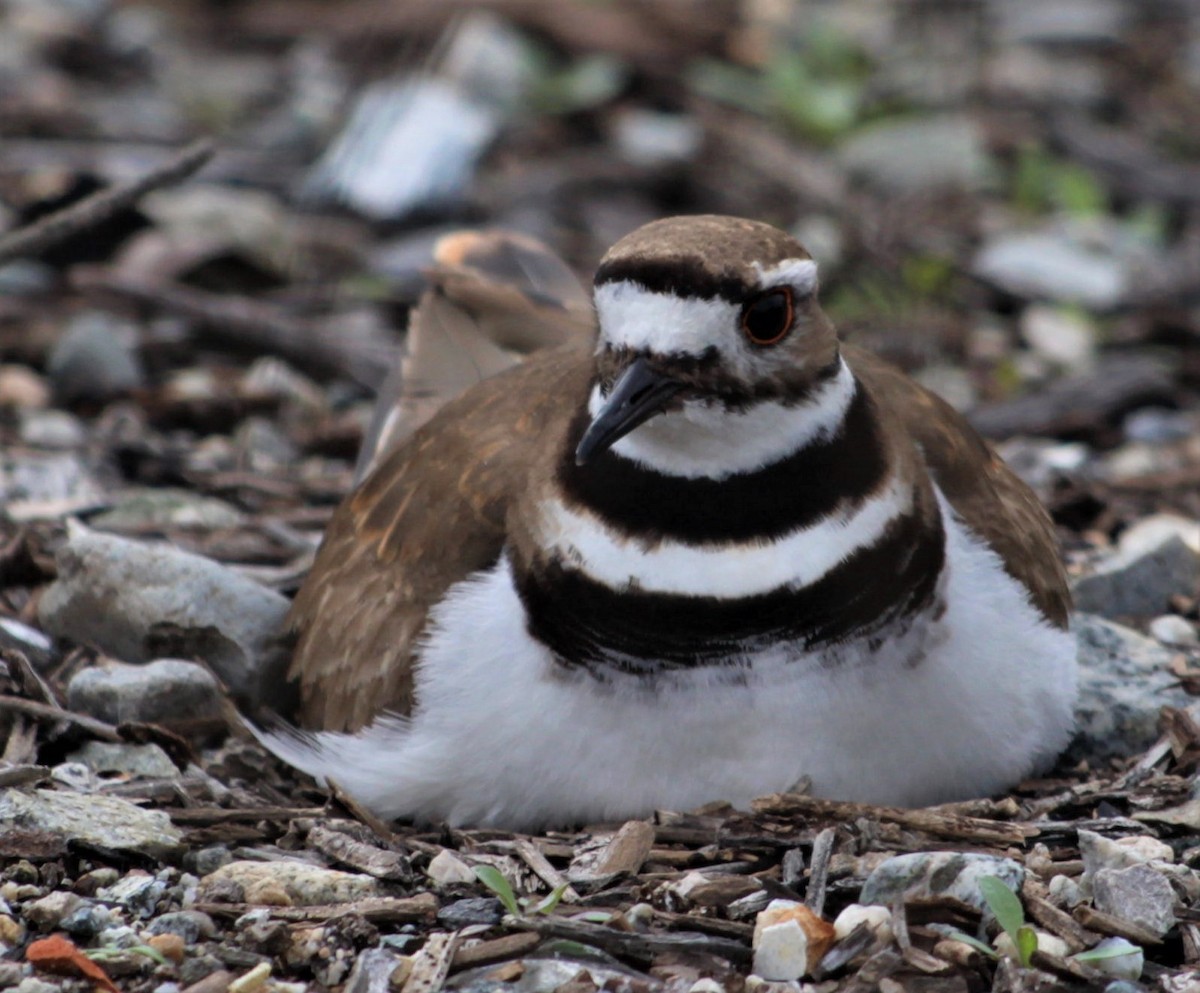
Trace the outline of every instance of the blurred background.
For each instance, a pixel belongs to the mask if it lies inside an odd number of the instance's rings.
[[[1180,0],[605,0],[582,2],[399,0],[0,0],[0,231],[13,229],[95,189],[153,169],[190,138],[213,136],[219,154],[189,183],[155,192],[100,227],[0,269],[0,435],[8,453],[0,480],[9,526],[113,507],[113,487],[174,487],[229,503],[228,514],[268,514],[312,540],[345,488],[375,387],[395,357],[436,238],[461,226],[499,225],[540,237],[585,280],[606,246],[639,224],[673,212],[722,212],[766,220],[795,232],[821,264],[823,303],[847,337],[881,351],[970,415],[1049,501],[1075,562],[1103,549],[1149,511],[1200,515],[1200,224],[1200,8]],[[221,559],[277,563],[297,546],[273,532],[250,539],[220,528],[186,540]],[[158,512],[123,525],[144,534],[172,525]]]

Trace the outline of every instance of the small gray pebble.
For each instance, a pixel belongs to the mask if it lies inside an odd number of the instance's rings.
[[[112,923],[110,916],[102,909],[92,906],[83,906],[62,918],[58,926],[75,939],[82,941],[90,941]]]
[[[448,928],[459,928],[475,924],[492,925],[498,924],[504,915],[503,907],[499,900],[492,898],[468,898],[450,904],[438,911],[437,918],[438,922]]]
[[[201,877],[206,876],[233,861],[233,856],[226,847],[217,845],[205,848],[187,854],[184,859],[184,865],[190,871]]]
[[[161,915],[149,925],[148,932],[153,935],[160,934],[174,934],[180,936],[188,945],[195,944],[201,937],[210,938],[216,933],[214,923],[208,915],[200,911],[185,910]]]
[[[224,964],[214,956],[207,954],[195,956],[190,956],[181,963],[178,970],[179,982],[186,987],[194,984],[214,973],[224,968]]]

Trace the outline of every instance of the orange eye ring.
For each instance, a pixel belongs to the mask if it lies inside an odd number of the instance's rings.
[[[756,296],[743,306],[740,322],[744,334],[753,345],[763,347],[778,344],[790,333],[794,319],[793,290],[788,285],[771,289]]]

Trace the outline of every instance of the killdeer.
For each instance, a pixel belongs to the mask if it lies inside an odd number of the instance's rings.
[[[817,266],[798,242],[769,225],[729,217],[691,216],[652,222],[619,241],[602,259],[593,280],[597,338],[546,350],[470,388],[391,449],[339,508],[288,620],[296,644],[288,677],[298,691],[297,726],[259,732],[276,754],[313,775],[330,777],[380,815],[515,827],[624,818],[721,799],[737,803],[808,780],[817,796],[917,806],[994,792],[1049,764],[1070,737],[1076,680],[1068,596],[1050,521],[1032,493],[948,405],[878,358],[841,342],[817,302]]]

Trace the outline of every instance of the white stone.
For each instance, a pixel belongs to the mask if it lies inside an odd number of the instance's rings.
[[[1059,958],[1064,958],[1070,953],[1070,949],[1066,942],[1054,935],[1040,930],[1035,930],[1038,951]],[[995,949],[1002,955],[1015,961],[1019,961],[1019,954],[1010,936],[1005,932],[1001,932],[994,942]]]
[[[1041,304],[1035,304],[1026,308],[1020,318],[1020,330],[1023,338],[1034,351],[1051,361],[1074,370],[1086,369],[1094,360],[1097,348],[1095,327],[1091,321],[1078,312]]]
[[[1149,516],[1138,521],[1123,532],[1118,542],[1119,550],[1128,555],[1134,555],[1156,548],[1169,537],[1176,536],[1191,549],[1200,555],[1200,521],[1173,514],[1163,513]]]
[[[434,882],[442,885],[460,883],[474,883],[476,879],[475,874],[467,864],[456,856],[449,849],[445,849],[432,859],[426,871],[429,878]]]
[[[1128,954],[1090,960],[1086,964],[1108,976],[1135,981],[1140,979],[1144,964],[1144,954],[1142,949],[1121,938],[1106,938],[1096,946],[1094,950],[1103,950],[1116,946],[1124,946],[1129,948]]]
[[[1105,869],[1122,869],[1134,865],[1158,862],[1174,863],[1174,852],[1169,845],[1149,835],[1135,835],[1114,840],[1081,828],[1078,832],[1079,847],[1085,870],[1079,881],[1084,895],[1091,896],[1091,880],[1098,871]]]
[[[714,979],[706,977],[698,980],[690,987],[688,993],[726,993],[725,987]]]
[[[807,972],[808,941],[805,932],[796,920],[765,926],[756,934],[752,971],[767,980],[793,980],[801,978]]]
[[[840,941],[846,938],[861,924],[865,923],[879,942],[886,944],[892,941],[891,912],[887,907],[880,905],[872,905],[850,904],[834,920],[835,941]]]
[[[1085,899],[1077,879],[1064,875],[1058,875],[1051,878],[1048,888],[1051,901],[1058,906],[1072,909]]]
[[[1200,638],[1193,623],[1178,615],[1168,614],[1157,617],[1149,623],[1149,634],[1164,644],[1180,646],[1195,646],[1200,644]]]

